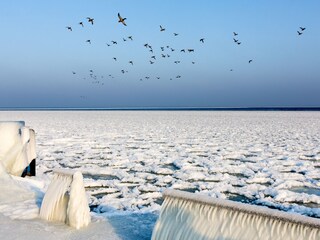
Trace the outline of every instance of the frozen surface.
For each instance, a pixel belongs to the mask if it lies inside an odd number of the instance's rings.
[[[118,219],[129,218],[139,214],[138,223],[149,218],[147,228],[141,231],[147,240],[151,235],[153,225],[162,202],[161,193],[165,188],[179,189],[192,192],[200,192],[210,196],[246,202],[320,218],[320,112],[179,112],[151,111],[141,112],[119,111],[57,112],[15,112],[0,112],[0,120],[23,120],[35,130],[37,146],[37,181],[44,185],[38,192],[43,193],[50,182],[53,168],[70,168],[82,171],[92,214],[114,222]]]

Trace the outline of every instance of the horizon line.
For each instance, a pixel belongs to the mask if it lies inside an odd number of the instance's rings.
[[[301,107],[293,106],[269,106],[265,107],[0,107],[0,111],[69,111],[67,110],[74,111],[185,111],[228,111],[320,111],[320,106],[315,107],[305,106]]]

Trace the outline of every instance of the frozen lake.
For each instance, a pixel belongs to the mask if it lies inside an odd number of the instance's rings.
[[[320,112],[314,112],[194,111],[19,111],[0,111],[0,120],[23,120],[36,131],[37,151],[37,179],[46,183],[50,182],[52,168],[69,168],[82,170],[91,210],[104,217],[113,218],[130,213],[148,215],[147,232],[151,230],[162,201],[161,192],[166,188],[170,188],[202,193],[210,196],[261,205],[320,218]]]

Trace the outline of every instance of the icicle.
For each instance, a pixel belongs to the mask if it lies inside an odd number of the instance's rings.
[[[153,230],[152,239],[156,240],[163,239],[227,239],[252,240],[259,239],[284,239],[293,240],[297,239],[320,240],[320,220],[294,214],[287,213],[262,207],[233,202],[227,200],[215,199],[205,196],[172,190],[164,192],[164,204],[158,219]]]

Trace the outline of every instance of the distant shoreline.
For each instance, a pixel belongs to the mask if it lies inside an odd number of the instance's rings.
[[[158,107],[148,107],[116,108],[72,108],[74,107],[66,108],[29,108],[10,107],[6,108],[0,108],[0,111],[320,111],[320,107],[162,107],[156,108]]]

